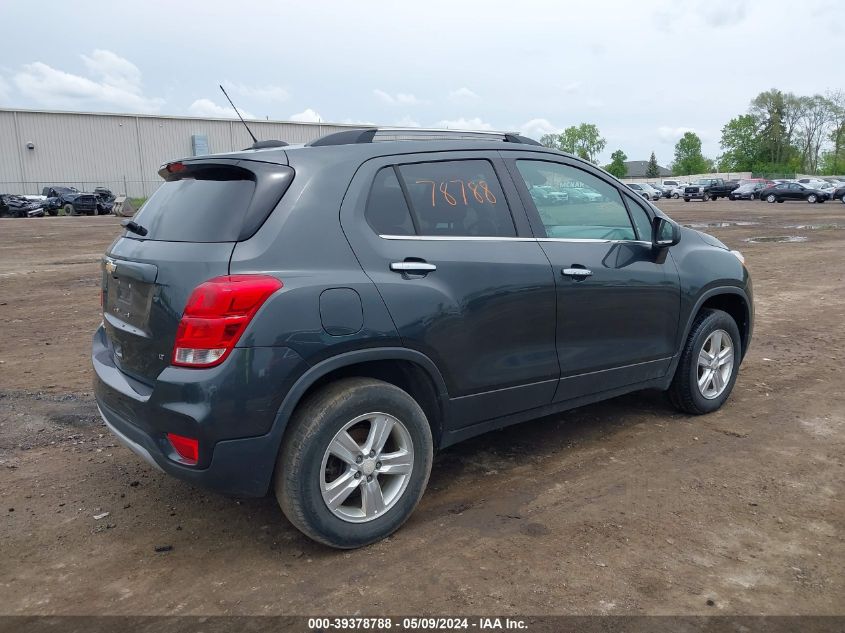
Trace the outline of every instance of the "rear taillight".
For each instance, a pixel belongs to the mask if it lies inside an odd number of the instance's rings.
[[[203,283],[194,289],[187,303],[177,330],[172,359],[172,365],[198,368],[211,367],[222,363],[234,347],[254,315],[269,296],[283,287],[283,282],[271,276],[246,274],[217,277]]]

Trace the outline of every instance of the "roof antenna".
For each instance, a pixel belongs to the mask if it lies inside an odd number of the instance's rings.
[[[222,85],[219,85],[220,89],[226,97],[230,104],[233,108],[249,134],[252,138],[255,144],[259,143],[257,139],[250,129],[238,110],[225,90]]]

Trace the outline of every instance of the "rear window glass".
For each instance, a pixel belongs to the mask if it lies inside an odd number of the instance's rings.
[[[146,239],[165,241],[217,242],[238,241],[246,214],[252,200],[256,184],[254,180],[246,178],[250,173],[244,170],[211,168],[213,169],[191,170],[190,176],[165,182],[149,199],[134,218],[135,222],[147,229]]]
[[[376,233],[383,235],[393,235],[402,236],[415,235],[414,227],[406,201],[393,167],[385,167],[378,172],[375,178],[370,192],[365,215],[367,221]]]
[[[468,236],[472,237],[515,236],[515,229],[509,208],[495,172],[491,163],[485,160],[461,160],[400,165],[398,168],[421,236]]]

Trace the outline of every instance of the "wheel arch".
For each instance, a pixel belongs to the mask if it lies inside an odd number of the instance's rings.
[[[379,379],[401,388],[414,398],[424,411],[431,427],[435,448],[439,446],[446,425],[448,394],[445,382],[438,368],[430,358],[419,351],[400,347],[390,347],[355,350],[339,354],[315,364],[298,379],[285,397],[273,423],[274,444],[278,453],[289,420],[299,403],[319,388],[337,379],[349,377],[365,377]]]
[[[752,330],[752,308],[750,300],[745,291],[737,287],[718,287],[709,290],[699,297],[693,309],[690,313],[684,332],[683,341],[688,337],[693,323],[700,312],[705,309],[717,309],[726,312],[734,319],[740,332],[742,357],[743,359],[749,346]]]

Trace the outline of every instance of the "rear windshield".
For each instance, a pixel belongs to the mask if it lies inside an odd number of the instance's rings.
[[[256,183],[250,172],[239,169],[192,169],[185,177],[163,183],[144,205],[133,220],[148,230],[146,239],[166,241],[225,242],[238,240],[245,215],[254,194]]]
[[[236,162],[192,163],[171,163],[158,172],[166,180],[133,219],[148,233],[142,237],[136,232],[127,232],[125,236],[134,239],[194,242],[229,242],[249,239],[263,224],[280,201],[293,180],[294,170],[285,165],[246,160]]]

